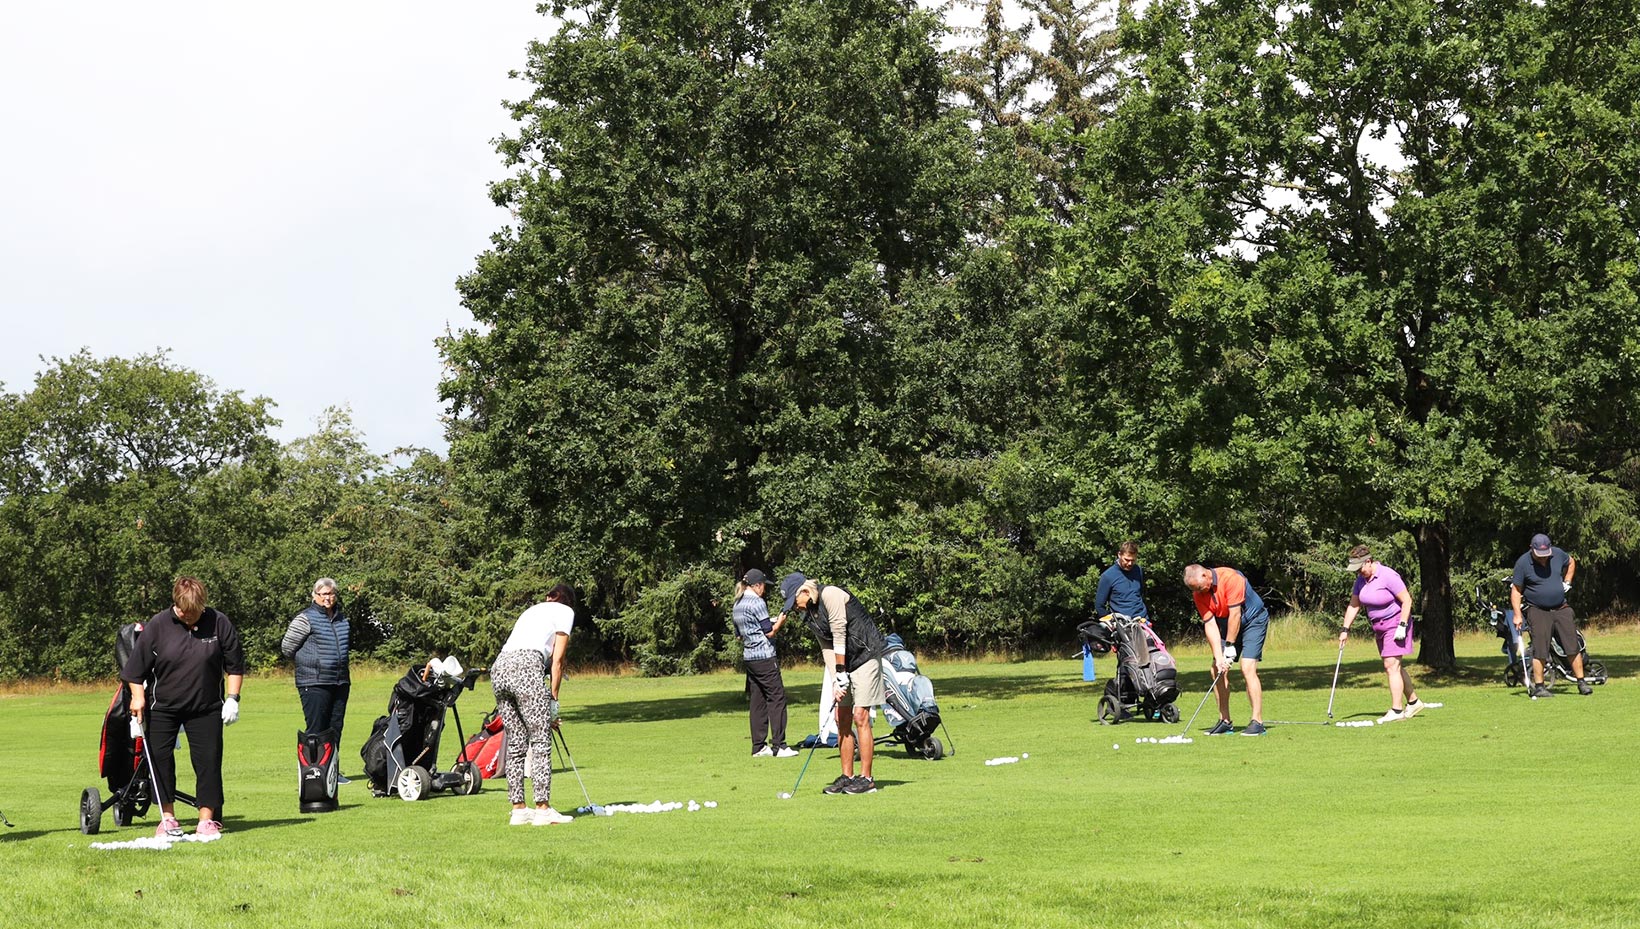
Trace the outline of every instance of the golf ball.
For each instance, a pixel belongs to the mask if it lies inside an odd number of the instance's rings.
[[[1119,744],[1113,744],[1113,750],[1119,750]]]
[[[789,792],[781,792],[778,796],[782,799],[790,799],[793,795]]]
[[[1022,753],[1021,758],[1023,759],[1027,759],[1029,758],[1029,754],[1027,753]]]

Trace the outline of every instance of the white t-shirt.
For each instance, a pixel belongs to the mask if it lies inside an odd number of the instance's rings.
[[[532,649],[541,652],[550,662],[558,633],[569,634],[573,625],[574,610],[566,604],[555,602],[543,602],[530,607],[521,614],[501,652],[525,649]]]

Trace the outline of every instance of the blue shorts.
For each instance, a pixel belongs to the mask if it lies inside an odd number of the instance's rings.
[[[1262,611],[1252,618],[1244,617],[1237,641],[1233,643],[1238,650],[1238,659],[1261,660],[1268,622],[1268,613]],[[1215,617],[1222,641],[1227,637],[1228,619]]]

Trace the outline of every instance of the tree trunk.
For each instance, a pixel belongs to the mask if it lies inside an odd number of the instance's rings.
[[[1436,671],[1451,672],[1456,670],[1452,606],[1450,529],[1445,519],[1421,524],[1417,529],[1417,542],[1421,584],[1420,627],[1421,647],[1417,662]]]

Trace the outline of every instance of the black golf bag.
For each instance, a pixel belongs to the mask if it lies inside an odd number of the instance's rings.
[[[910,751],[930,760],[938,760],[947,754],[946,745],[933,735],[942,725],[939,707],[935,701],[932,683],[926,676],[919,673],[915,657],[904,645],[899,635],[891,634],[884,639],[887,647],[880,666],[885,690],[884,716],[892,727],[891,733],[873,740],[878,743],[893,741],[905,745]]]
[[[1108,678],[1098,706],[1098,719],[1103,724],[1117,724],[1133,717],[1171,723],[1179,721],[1179,712],[1174,703],[1178,695],[1176,662],[1146,620],[1115,613],[1083,624],[1077,629],[1085,647],[1096,656],[1116,652],[1117,672]]]
[[[432,791],[445,790],[468,796],[481,790],[483,777],[476,763],[459,759],[448,772],[437,768],[438,752],[447,712],[454,717],[459,746],[467,742],[455,705],[462,691],[471,690],[483,668],[468,669],[461,680],[444,681],[424,667],[412,666],[393,689],[386,716],[379,717],[361,751],[361,758],[374,796],[396,794],[407,802],[422,799]]]
[[[317,733],[298,731],[297,755],[299,778],[299,812],[304,813],[321,813],[335,811],[338,807],[337,789],[339,778],[339,761],[336,750],[338,734],[333,728]]]
[[[153,769],[146,753],[146,737],[133,732],[129,689],[122,681],[117,688],[106,711],[99,744],[99,773],[106,781],[111,796],[104,802],[98,787],[88,787],[82,791],[80,809],[80,831],[85,834],[97,834],[100,830],[102,813],[112,807],[115,825],[122,827],[145,815],[158,796],[153,780]],[[135,647],[143,623],[129,623],[121,626],[116,638],[116,668],[123,669]],[[176,800],[190,806],[198,806],[195,798],[178,790],[174,794]]]
[[[1505,599],[1495,602],[1487,599],[1481,586],[1477,585],[1475,592],[1476,607],[1502,641],[1500,648],[1507,661],[1502,674],[1503,683],[1509,687],[1524,686],[1529,674],[1527,663],[1531,661],[1530,628],[1525,622],[1519,631],[1514,626],[1514,610],[1506,605],[1509,601]],[[1606,684],[1608,675],[1603,663],[1593,659],[1588,653],[1583,633],[1577,631],[1576,651],[1568,652],[1557,634],[1552,636],[1549,662],[1545,665],[1545,684],[1551,683],[1556,675],[1564,679],[1574,679],[1571,656],[1581,654],[1586,682],[1598,685]],[[1505,598],[1513,580],[1512,574],[1501,579]]]

